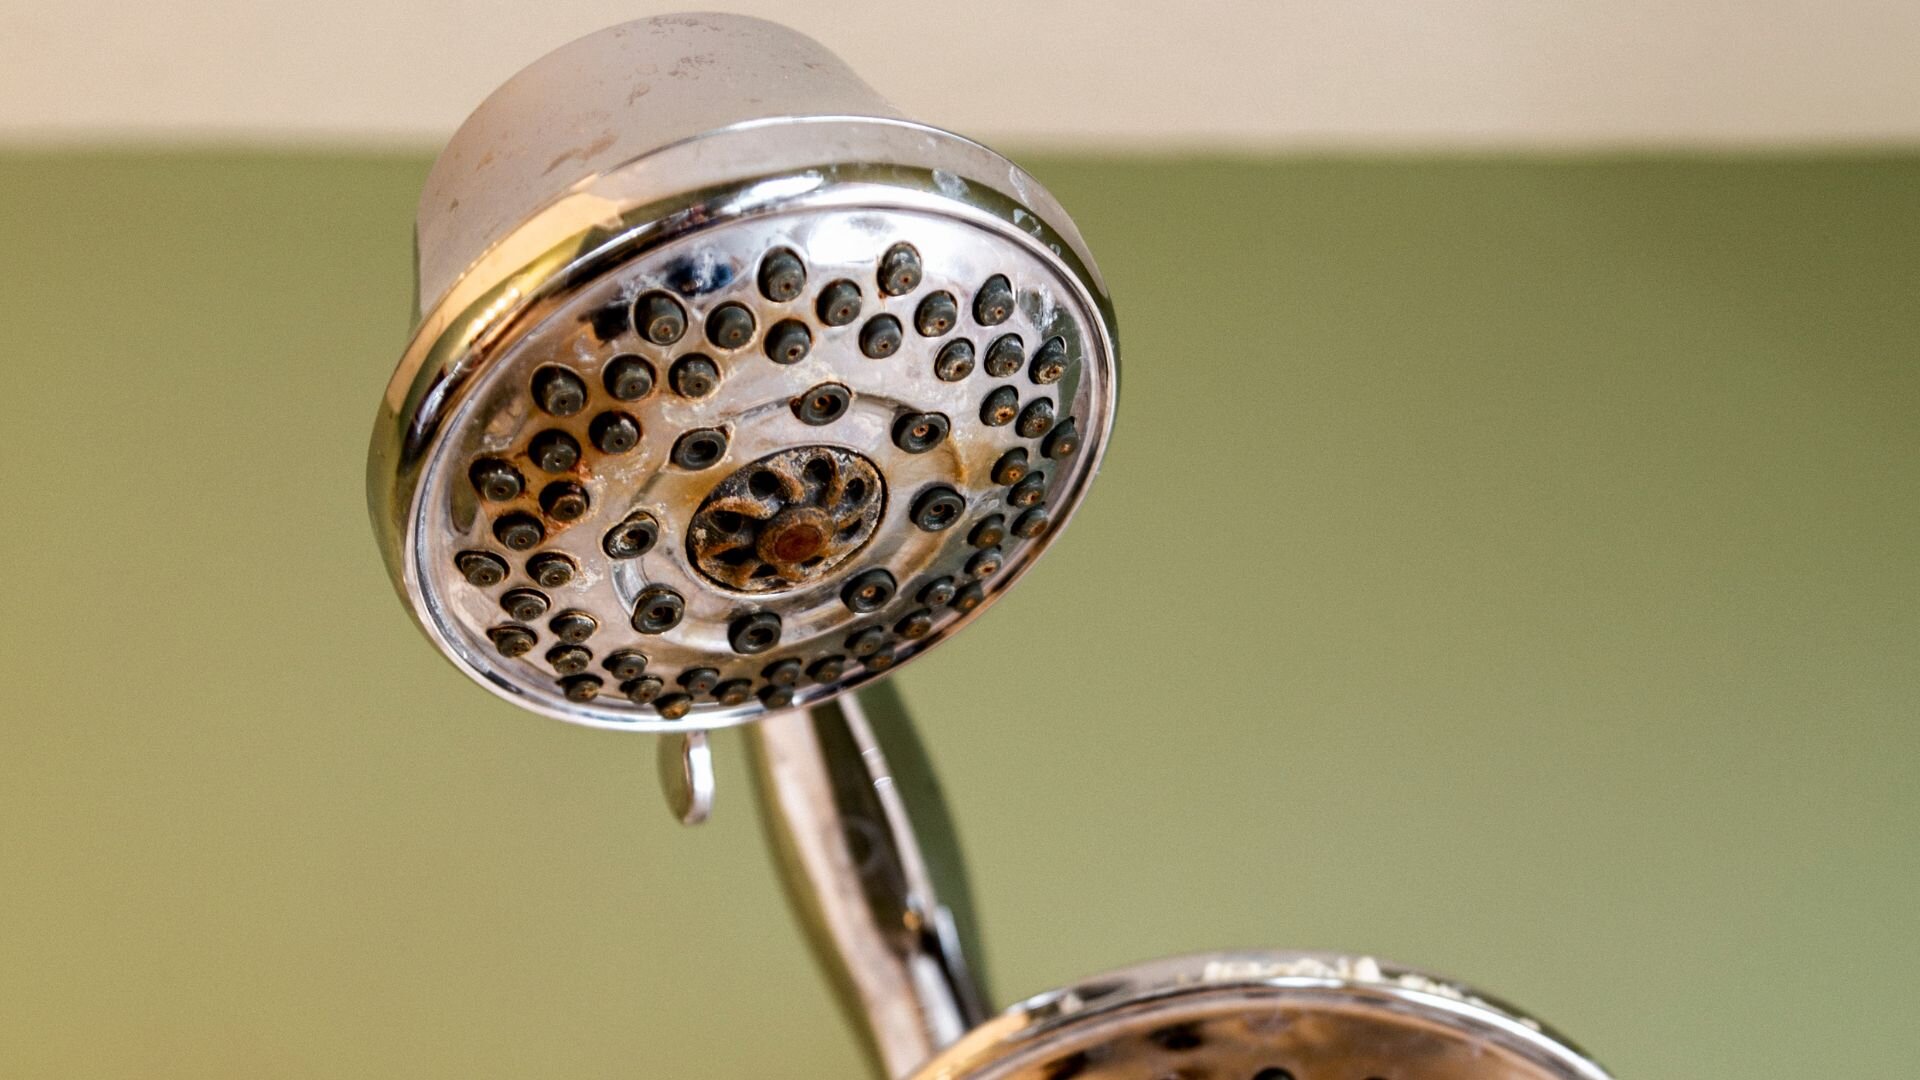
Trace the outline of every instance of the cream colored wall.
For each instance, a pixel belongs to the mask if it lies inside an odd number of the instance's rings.
[[[939,3],[756,0],[720,6],[785,21],[823,39],[910,113],[969,133],[1028,142],[1277,146],[1569,146],[1841,144],[1920,140],[1920,4],[1910,0],[1591,0],[1501,0],[1282,2],[1243,0],[1157,4],[1128,0],[973,0]],[[582,0],[479,4],[428,0],[0,0],[0,138],[64,141],[97,137],[429,140],[443,137],[488,90],[532,57],[588,30],[674,6]]]

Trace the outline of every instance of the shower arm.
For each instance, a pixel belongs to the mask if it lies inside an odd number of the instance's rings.
[[[854,1027],[862,1033],[878,1075],[895,1080],[909,1076],[941,1050],[990,1017],[970,901],[956,836],[923,749],[893,683],[887,682],[809,709],[781,712],[746,728],[765,832],[780,868],[787,896]]]

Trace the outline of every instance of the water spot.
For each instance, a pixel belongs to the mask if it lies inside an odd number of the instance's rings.
[[[734,281],[735,271],[731,263],[720,259],[708,250],[679,257],[665,267],[661,278],[671,289],[685,296],[700,296],[725,288]]]

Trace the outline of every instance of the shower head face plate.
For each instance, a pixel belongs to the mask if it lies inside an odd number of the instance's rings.
[[[1097,299],[1042,245],[1003,222],[931,199],[861,200],[839,190],[830,198],[697,223],[608,256],[474,349],[436,422],[405,508],[405,590],[429,636],[467,673],[521,705],[564,720],[637,731],[719,726],[836,695],[935,646],[998,597],[1034,561],[1079,502],[1097,464],[1115,396],[1111,339]]]
[[[976,1030],[916,1074],[916,1080],[1475,1080],[1607,1080],[1608,1074],[1576,1048],[1532,1019],[1456,984],[1404,969],[1384,968],[1370,960],[1319,955],[1272,953],[1179,958],[1136,967],[1030,1000]]]

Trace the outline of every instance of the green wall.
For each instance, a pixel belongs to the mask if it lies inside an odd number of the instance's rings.
[[[1920,157],[1775,160],[1037,160],[1031,164],[1078,215],[1120,308],[1126,380],[1115,444],[1083,515],[1024,586],[957,641],[903,672],[969,848],[1000,1001],[1157,953],[1255,945],[1359,949],[1455,974],[1529,1005],[1638,1080],[1910,1075],[1920,923]],[[411,204],[426,167],[421,157],[100,154],[0,157],[5,618],[0,621],[0,1076],[113,1078],[823,1077],[855,1075],[856,1052],[790,924],[760,842],[736,735],[721,736],[718,819],[697,831],[670,824],[654,786],[651,742],[526,717],[461,679],[412,628],[385,582],[362,509],[361,462],[373,409],[406,333]]]

